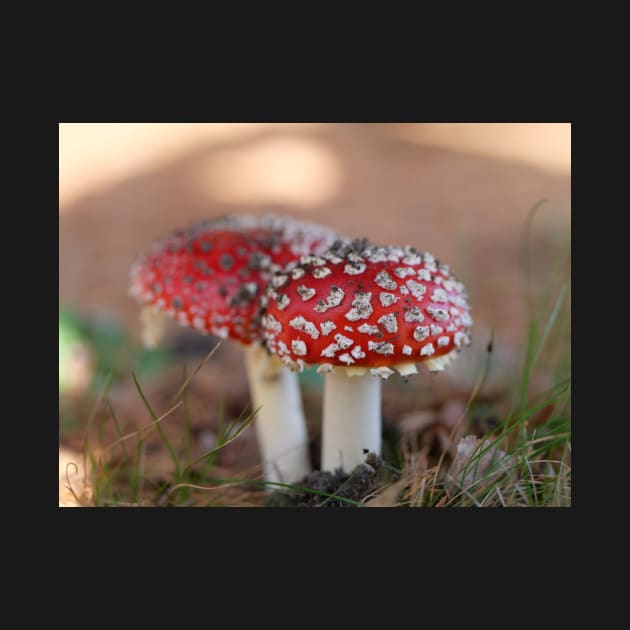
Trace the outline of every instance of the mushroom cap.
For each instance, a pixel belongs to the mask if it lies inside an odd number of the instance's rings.
[[[130,295],[143,304],[148,304],[174,318],[182,325],[196,327],[201,333],[237,339],[246,344],[262,340],[261,309],[266,300],[264,290],[274,271],[297,264],[300,256],[312,252],[323,252],[340,237],[327,228],[312,223],[296,221],[271,215],[238,215],[197,222],[185,230],[178,230],[156,242],[132,265]]]
[[[276,273],[268,288],[269,303],[263,318],[267,347],[293,369],[302,370],[305,365],[319,364],[328,372],[336,366],[351,367],[356,374],[371,368],[373,373],[386,377],[392,373],[391,366],[403,374],[415,372],[415,363],[424,363],[432,372],[444,369],[462,346],[470,344],[471,317],[465,289],[446,265],[441,265],[430,253],[420,253],[411,247],[381,247],[369,244],[364,240],[336,244],[320,256],[304,256],[293,269]]]

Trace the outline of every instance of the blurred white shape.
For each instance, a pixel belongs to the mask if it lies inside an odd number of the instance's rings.
[[[142,343],[146,349],[156,349],[161,343],[165,336],[166,323],[164,314],[158,309],[150,306],[143,306],[140,312],[141,332]]]
[[[84,194],[110,186],[121,180],[151,168],[157,168],[196,148],[247,137],[267,129],[290,130],[305,130],[322,125],[315,123],[296,124],[292,123],[78,123],[64,122],[59,124],[59,198],[60,212],[66,211],[72,202]]]
[[[342,181],[341,166],[335,155],[320,142],[311,138],[295,136],[285,136],[257,141],[244,148],[226,150],[209,157],[194,175],[196,185],[200,188],[200,192],[215,201],[234,203],[272,203],[289,204],[298,210],[308,210],[331,199],[339,191]]]

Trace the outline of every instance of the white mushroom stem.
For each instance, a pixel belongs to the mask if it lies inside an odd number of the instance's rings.
[[[369,374],[349,376],[347,368],[336,366],[334,370],[325,374],[322,437],[322,470],[332,471],[340,467],[348,473],[365,460],[365,449],[380,455],[381,451],[381,377]]]
[[[245,360],[253,407],[260,409],[254,422],[263,465],[264,478],[268,481],[286,483],[293,483],[311,471],[307,432],[297,375],[284,366],[275,355],[270,356],[259,344],[251,344],[245,348]]]

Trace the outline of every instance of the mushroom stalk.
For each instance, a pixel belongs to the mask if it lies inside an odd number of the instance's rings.
[[[365,449],[380,455],[381,449],[381,377],[371,375],[355,376],[347,376],[347,368],[337,366],[333,371],[326,374],[324,389],[322,439],[322,469],[331,471],[340,468],[350,472],[365,460]]]
[[[258,344],[253,343],[245,348],[245,361],[253,407],[259,409],[255,422],[258,443],[262,458],[264,478],[268,481],[287,483],[294,482],[311,472],[308,438],[297,375],[285,367],[275,355],[269,356],[265,350]]]

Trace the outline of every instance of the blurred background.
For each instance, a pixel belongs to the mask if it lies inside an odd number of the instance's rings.
[[[367,237],[377,243],[409,244],[446,262],[468,288],[474,322],[472,348],[439,380],[423,375],[412,385],[393,378],[384,384],[384,410],[394,418],[395,410],[386,393],[402,388],[412,404],[422,407],[452,388],[471,388],[493,330],[495,365],[489,381],[500,389],[502,380],[519,371],[530,310],[551,271],[564,262],[570,251],[571,123],[317,124],[242,123],[164,124],[59,124],[60,442],[69,449],[82,446],[93,399],[106,378],[112,378],[109,397],[119,416],[122,430],[142,426],[150,420],[128,375],[133,368],[157,408],[179,387],[184,364],[190,372],[215,342],[171,323],[163,346],[151,352],[140,348],[138,306],[127,294],[130,263],[155,240],[194,221],[229,213],[276,213],[325,224],[351,237]],[[219,397],[225,397],[229,413],[238,414],[247,400],[239,348],[226,342],[191,385],[193,432],[201,450],[212,444]],[[252,430],[243,434],[242,451],[225,449],[225,466],[255,467],[258,463]],[[302,374],[306,400],[314,399],[309,418],[315,432],[319,421],[317,403],[321,382],[315,373]],[[114,431],[103,418],[104,439]],[[540,203],[532,221],[527,221],[533,207]],[[178,420],[175,413],[171,428],[176,433]]]

